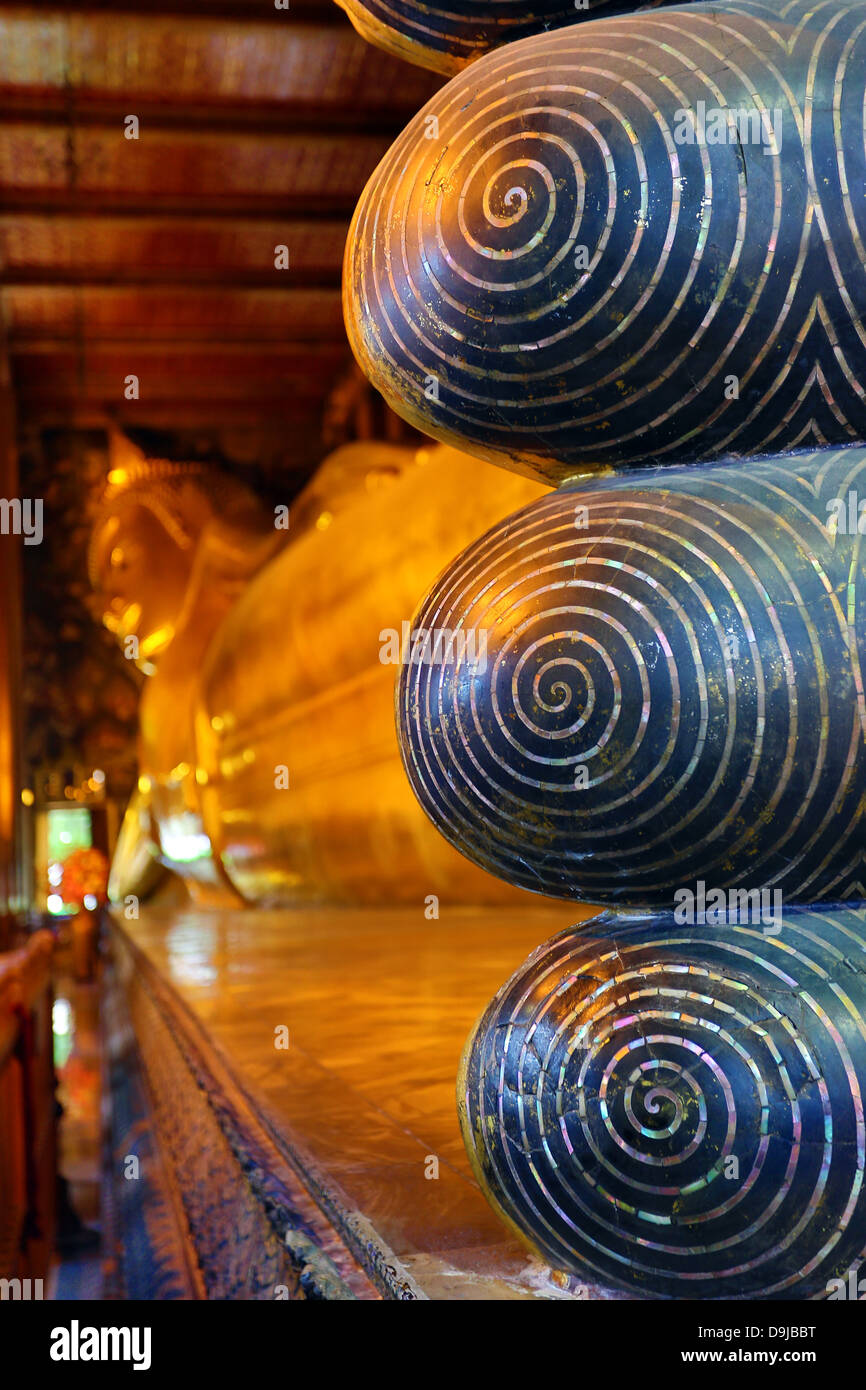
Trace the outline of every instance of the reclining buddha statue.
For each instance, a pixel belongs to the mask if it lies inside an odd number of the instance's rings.
[[[466,487],[467,458],[454,450],[365,443],[344,446],[329,457],[290,507],[269,512],[246,486],[209,465],[148,459],[125,446],[121,466],[113,466],[92,533],[90,579],[101,597],[105,623],[147,677],[140,707],[140,778],[121,830],[109,884],[112,900],[146,896],[173,869],[198,904],[255,904],[420,902],[429,894],[450,894],[453,901],[506,902],[525,896],[464,859],[434,831],[406,781],[394,732],[394,688],[399,665],[424,654],[424,642],[412,641],[407,622],[429,585],[455,552],[508,511],[546,493],[545,486],[486,468]]]

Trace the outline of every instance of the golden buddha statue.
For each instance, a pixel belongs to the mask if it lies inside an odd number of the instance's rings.
[[[416,605],[454,554],[504,515],[548,491],[545,487],[440,446],[420,451],[384,443],[344,445],[325,461],[285,516],[271,515],[244,485],[204,464],[176,464],[129,454],[111,470],[89,547],[91,580],[101,597],[104,621],[148,678],[140,705],[140,784],[124,819],[108,888],[114,901],[147,894],[167,867],[180,876],[196,902],[264,904],[416,902],[445,893],[453,902],[505,902],[529,896],[489,876],[458,853],[434,830],[410,789],[400,758],[394,719],[395,664]]]
[[[104,601],[103,623],[115,633],[125,655],[148,676],[140,704],[140,774],[138,795],[133,798],[122,828],[111,888],[114,897],[145,893],[155,880],[154,860],[178,870],[197,900],[237,900],[213,858],[200,817],[194,777],[195,759],[192,710],[197,674],[214,634],[253,574],[284,540],[254,495],[241,484],[202,464],[178,464],[139,456],[112,467],[93,530],[89,556],[90,579]]]

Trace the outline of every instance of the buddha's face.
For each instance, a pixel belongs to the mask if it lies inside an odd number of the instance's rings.
[[[100,593],[105,604],[102,621],[117,637],[125,652],[145,671],[153,671],[155,661],[171,642],[191,575],[192,551],[183,551],[148,507],[127,506],[103,523],[96,538],[96,563]]]

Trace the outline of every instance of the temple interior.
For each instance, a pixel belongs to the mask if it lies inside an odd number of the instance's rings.
[[[290,16],[226,0],[175,0],[148,7],[0,4],[2,496],[42,500],[40,528],[18,536],[3,518],[2,571],[0,1046],[0,1276],[44,1281],[45,1296],[68,1299],[341,1297],[560,1298],[566,1285],[502,1226],[479,1192],[460,1138],[453,1088],[462,1045],[484,1003],[533,946],[573,920],[575,911],[490,881],[479,895],[467,864],[423,822],[400,767],[392,714],[395,665],[380,662],[380,629],[401,629],[439,566],[482,526],[454,460],[428,527],[415,477],[434,442],[393,413],[354,364],[342,320],[341,267],[349,221],[366,179],[401,128],[445,80],[366,44],[331,0],[292,0]],[[205,756],[192,740],[193,704],[209,640],[248,584],[277,556],[292,571],[261,588],[219,678],[238,715],[231,663],[239,660],[244,727],[229,749],[210,736],[207,758],[240,761],[222,817],[243,893],[221,872],[200,815]],[[479,498],[490,522],[543,489],[525,480],[491,476]],[[213,569],[196,575],[198,608],[177,619],[189,596],[189,561],[204,529]],[[168,632],[174,638],[155,703],[148,712],[145,688]],[[182,1119],[205,1072],[231,1119],[215,1103]],[[264,1155],[265,1187],[248,1182],[243,1149]],[[105,501],[136,482],[162,503]],[[136,1010],[158,1008],[164,1043],[145,1061],[155,1030]],[[188,495],[166,526],[166,501],[186,478]],[[291,1220],[272,1220],[267,1199],[280,1195]],[[146,789],[165,802],[156,836]],[[287,765],[288,788],[275,788],[272,766]],[[128,975],[149,983],[134,1001]],[[220,1199],[200,1193],[216,1174]]]
[[[0,0],[0,1301],[821,1301],[865,1297],[866,1205],[866,608],[866,0],[705,1],[515,0]]]

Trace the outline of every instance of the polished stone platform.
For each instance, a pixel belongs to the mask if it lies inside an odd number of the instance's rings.
[[[480,1193],[463,1148],[455,1105],[456,1068],[468,1032],[493,994],[534,947],[588,913],[565,903],[522,909],[447,909],[438,921],[425,920],[424,909],[217,912],[143,909],[139,921],[115,920],[113,954],[154,1106],[154,1126],[200,1274],[202,1297],[328,1297],[465,1299],[596,1298],[613,1296],[551,1272],[510,1235]],[[280,1029],[288,1029],[288,1048],[276,1047]]]

